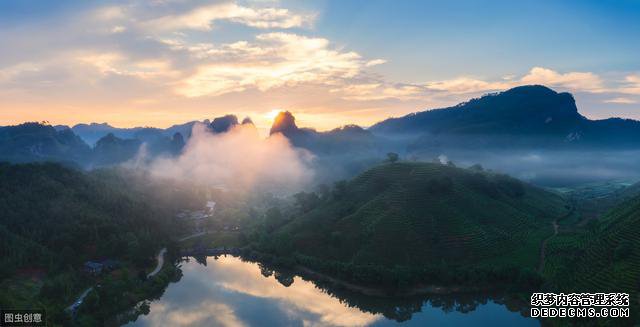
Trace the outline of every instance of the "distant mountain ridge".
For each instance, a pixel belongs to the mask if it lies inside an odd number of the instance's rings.
[[[375,141],[375,136],[369,131],[357,125],[347,125],[325,132],[319,132],[313,129],[298,127],[295,121],[295,117],[288,111],[278,113],[270,130],[270,135],[280,133],[287,137],[294,146],[305,148],[315,153],[324,154],[331,154],[349,152],[360,152],[373,150],[376,146]]]
[[[52,161],[72,163],[73,162],[82,162],[88,159],[91,150],[89,146],[69,129],[57,130],[53,126],[36,123],[25,123],[20,125],[12,126],[0,127],[0,161],[6,161],[20,163],[24,162],[43,161]]]
[[[72,127],[64,125],[58,125],[54,126],[56,130],[60,131],[66,129],[70,129],[83,140],[88,144],[92,146],[96,144],[98,140],[106,136],[110,133],[117,137],[125,139],[136,138],[137,134],[152,130],[156,130],[164,135],[170,137],[179,132],[184,138],[189,138],[190,136],[193,125],[198,122],[208,125],[210,122],[208,119],[203,121],[192,121],[181,124],[176,124],[165,129],[152,127],[142,127],[122,128],[114,127],[107,123],[91,123],[87,124],[83,123],[77,124]]]
[[[47,161],[65,163],[71,166],[95,167],[122,163],[135,157],[141,148],[141,144],[146,144],[145,154],[152,156],[179,154],[185,144],[184,138],[180,132],[176,132],[171,136],[165,136],[166,130],[151,128],[137,128],[130,138],[123,138],[110,133],[100,138],[94,146],[90,146],[69,128],[65,127],[48,125],[41,123],[31,122],[13,126],[0,127],[0,160],[14,163],[41,162]],[[110,126],[102,124],[95,124],[98,129],[109,130]]]
[[[487,146],[494,142],[499,146],[510,145],[530,145],[534,143],[554,146],[567,145],[630,147],[640,148],[640,122],[630,119],[612,118],[601,120],[591,120],[579,114],[573,96],[568,93],[559,93],[540,85],[530,85],[517,87],[503,92],[486,95],[452,107],[423,111],[396,118],[389,118],[372,126],[368,129],[376,134],[387,135],[428,135],[430,140],[426,142],[417,141],[419,147],[439,142],[448,146],[457,145],[461,146],[472,137],[473,141],[468,145],[473,146],[480,144]],[[499,137],[509,137],[500,141]]]

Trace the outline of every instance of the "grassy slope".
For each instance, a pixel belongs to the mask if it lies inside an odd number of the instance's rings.
[[[551,221],[567,212],[564,200],[559,196],[525,184],[505,176],[429,163],[395,163],[376,167],[365,172],[348,183],[344,194],[324,204],[281,228],[277,233],[280,237],[291,237],[297,252],[321,258],[361,264],[375,263],[389,266],[420,263],[425,265],[444,263],[454,265],[473,265],[505,263],[533,268],[538,264],[540,242],[552,233]]]

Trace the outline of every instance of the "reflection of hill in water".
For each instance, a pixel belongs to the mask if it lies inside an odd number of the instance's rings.
[[[428,304],[447,313],[451,312],[470,313],[476,310],[479,306],[484,305],[491,301],[505,306],[510,312],[519,312],[522,316],[527,316],[528,306],[505,293],[477,293],[442,295],[428,294],[403,297],[386,297],[365,295],[336,285],[330,282],[322,281],[305,276],[291,270],[241,258],[244,261],[256,263],[260,267],[261,273],[265,278],[273,276],[283,286],[288,287],[292,285],[296,276],[313,283],[319,290],[337,299],[343,304],[371,314],[380,314],[389,319],[400,322],[410,320],[415,313],[421,312],[424,305]],[[202,260],[197,261],[202,264]]]

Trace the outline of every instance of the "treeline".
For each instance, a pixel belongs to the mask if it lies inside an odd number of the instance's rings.
[[[472,290],[479,285],[491,286],[486,288],[497,288],[534,289],[540,286],[543,281],[540,275],[533,270],[520,268],[516,266],[484,267],[458,267],[447,265],[423,265],[418,263],[412,266],[397,266],[391,267],[375,264],[355,264],[351,262],[342,262],[319,259],[314,257],[297,254],[293,257],[298,264],[341,279],[367,285],[387,287],[395,289],[401,289],[417,285],[427,285],[461,287],[467,287]]]

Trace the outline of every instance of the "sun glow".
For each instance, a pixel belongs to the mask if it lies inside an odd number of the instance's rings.
[[[274,109],[264,114],[265,119],[269,121],[269,122],[273,122],[279,113],[279,112],[284,111],[281,109]]]

